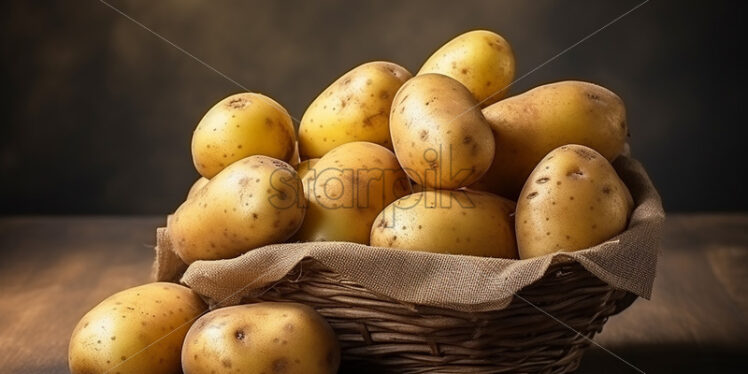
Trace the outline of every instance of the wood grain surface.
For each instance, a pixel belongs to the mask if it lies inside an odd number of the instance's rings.
[[[601,346],[590,349],[583,362],[580,373],[675,373],[744,372],[748,365],[748,214],[718,214],[714,215],[673,215],[668,218],[652,301],[639,299],[629,309],[611,319],[595,341]],[[129,287],[148,282],[156,227],[164,224],[164,217],[8,217],[0,218],[0,373],[68,373],[66,358],[68,339],[78,319],[88,310],[110,294]]]

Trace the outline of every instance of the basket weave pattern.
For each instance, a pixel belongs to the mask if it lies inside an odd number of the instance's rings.
[[[576,262],[554,263],[540,280],[522,290],[506,309],[496,311],[469,313],[447,309],[405,304],[377,294],[328,270],[313,260],[304,260],[293,272],[257,296],[242,301],[293,301],[310,305],[326,318],[336,332],[343,352],[343,370],[360,373],[365,372],[419,373],[430,372],[451,373],[567,373],[577,369],[590,338],[600,331],[610,315],[619,312],[625,299],[633,300],[632,294],[611,287],[591,274]]]

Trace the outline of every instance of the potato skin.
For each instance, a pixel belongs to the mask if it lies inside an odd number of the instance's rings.
[[[454,191],[442,190],[430,190],[409,195],[397,200],[382,211],[377,217],[372,227],[371,238],[371,246],[387,247],[428,252],[507,258],[518,259],[512,214],[515,209],[515,202],[486,192],[463,190]]]
[[[394,95],[401,85],[412,76],[405,68],[390,62],[376,61],[363,64],[346,73],[327,88],[314,100],[303,115],[299,128],[299,146],[302,159],[319,158],[334,148],[345,143],[356,141],[365,141],[375,143],[391,149],[389,126],[389,113]]]
[[[308,306],[295,303],[267,303],[261,303],[235,306],[217,309],[201,317],[193,326],[187,335],[182,352],[182,365],[185,374],[237,373],[332,374],[337,372],[340,360],[340,350],[337,339],[332,329],[322,316]]]
[[[180,371],[180,354],[184,338],[189,328],[197,317],[208,308],[191,289],[176,284],[157,282],[128,289],[117,293],[107,298],[84,315],[75,328],[70,341],[68,358],[70,373],[75,374],[104,373],[108,372],[125,374],[155,373],[172,374]]]
[[[564,81],[538,87],[519,95],[505,99],[484,109],[483,113],[491,126],[496,144],[496,151],[492,165],[475,188],[482,189],[510,198],[515,198],[535,166],[549,151],[566,144],[580,144],[593,148],[610,161],[614,160],[623,151],[628,132],[625,107],[623,102],[617,95],[603,87],[591,83],[576,81]]]
[[[490,166],[494,156],[495,145],[490,126],[481,113],[476,101],[465,87],[457,81],[447,76],[436,74],[423,74],[415,77],[404,84],[395,96],[390,119],[390,127],[395,153],[407,175],[417,183],[435,189],[454,189],[472,184],[480,178]]]
[[[300,162],[295,168],[300,178],[303,179],[307,172],[309,172],[317,163],[320,159],[318,158],[314,158],[312,159],[308,159]]]
[[[303,220],[305,204],[301,195],[300,179],[294,169],[284,162],[265,156],[251,156],[234,163],[223,170],[217,175],[193,197],[182,204],[168,222],[167,227],[176,253],[188,264],[198,260],[210,260],[232,258],[252,249],[269,244],[281,242],[289,238],[300,226]]]
[[[391,151],[377,144],[366,142],[351,142],[335,148],[322,157],[319,161],[305,176],[302,182],[308,203],[307,213],[302,226],[294,237],[295,241],[345,241],[368,244],[372,222],[383,208],[408,192],[410,187],[406,176]]]
[[[475,30],[459,35],[437,50],[422,66],[418,74],[435,73],[446,75],[457,80],[465,86],[482,106],[487,106],[498,101],[506,95],[507,89],[515,77],[515,58],[511,47],[507,41],[499,35],[490,31],[482,30]]]
[[[252,155],[264,155],[288,162],[292,162],[296,138],[293,122],[289,114],[279,103],[264,95],[253,93],[239,93],[228,97],[220,101],[208,111],[198,124],[193,134],[191,147],[194,165],[200,174],[209,179],[232,163]]]
[[[520,257],[524,259],[561,251],[569,252],[587,248],[602,243],[625,230],[633,207],[633,199],[628,189],[607,160],[593,149],[579,145],[565,145],[550,152],[537,166],[530,176],[521,192],[517,205],[516,220],[516,232]]]
[[[209,181],[210,180],[204,177],[200,177],[200,178],[196,180],[190,188],[187,195],[187,199],[189,199],[197,194],[197,192],[205,186]]]

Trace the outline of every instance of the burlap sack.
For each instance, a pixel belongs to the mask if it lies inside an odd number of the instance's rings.
[[[311,258],[338,274],[361,285],[374,292],[404,303],[447,308],[464,312],[476,312],[502,309],[511,302],[513,294],[541,278],[553,261],[576,261],[593,274],[610,285],[645,298],[650,297],[655,274],[659,240],[664,220],[664,214],[660,197],[640,163],[633,159],[622,156],[613,164],[635,199],[635,208],[627,230],[606,242],[591,248],[571,253],[561,253],[525,260],[514,260],[396,250],[343,242],[324,242],[277,244],[255,249],[234,259],[213,261],[198,261],[187,267],[172,251],[167,230],[163,228],[158,229],[154,275],[157,280],[177,281],[184,270],[181,281],[208,300],[211,305],[235,305],[244,297],[253,297],[283,278],[305,258]]]

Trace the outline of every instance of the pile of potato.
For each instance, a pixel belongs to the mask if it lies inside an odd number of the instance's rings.
[[[473,31],[458,36],[437,50],[414,77],[403,67],[390,62],[369,62],[352,69],[326,88],[307,108],[296,132],[291,116],[277,101],[257,93],[241,93],[226,97],[210,109],[199,123],[192,138],[192,157],[201,178],[191,187],[186,200],[166,222],[175,252],[186,262],[232,258],[259,247],[282,242],[345,241],[395,249],[518,259],[589,248],[624,231],[633,207],[632,196],[610,163],[623,152],[628,133],[624,103],[615,93],[592,83],[569,81],[547,84],[505,99],[516,70],[512,49],[505,39],[491,31]],[[337,371],[341,355],[332,328],[312,308],[292,303],[264,303],[217,309],[206,314],[206,305],[191,290],[175,284],[151,283],[112,295],[83,317],[71,337],[69,362],[72,373],[170,373],[182,370],[187,373],[332,373]]]

